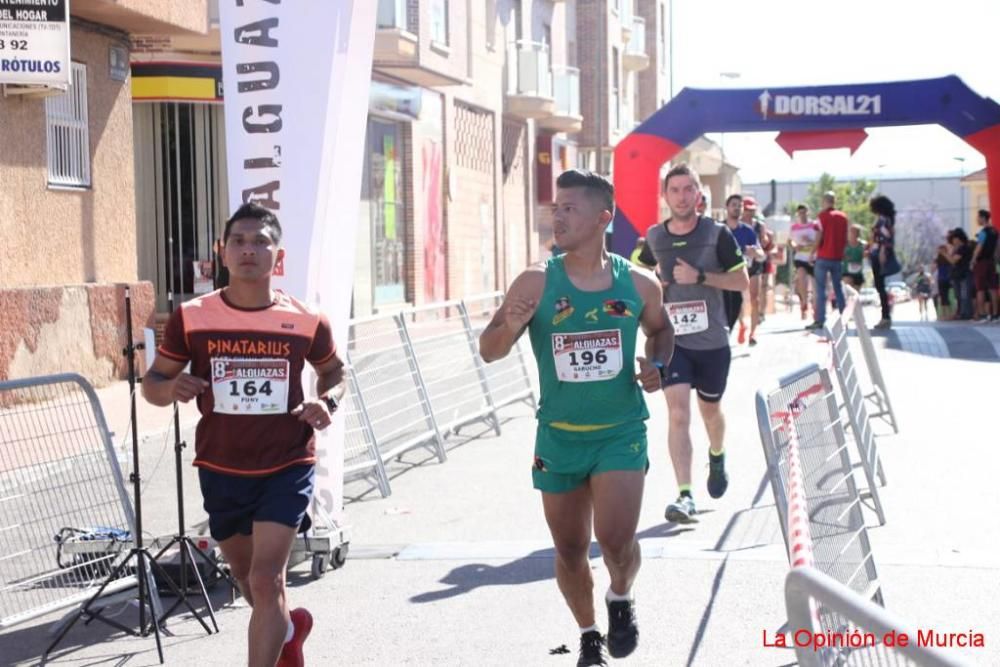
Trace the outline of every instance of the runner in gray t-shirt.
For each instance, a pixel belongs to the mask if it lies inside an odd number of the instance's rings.
[[[683,163],[671,169],[665,179],[666,198],[673,217],[646,232],[646,248],[639,259],[644,264],[655,265],[664,283],[664,300],[675,330],[675,351],[668,368],[663,369],[664,392],[669,412],[668,446],[679,488],[678,500],[666,506],[667,521],[690,524],[696,511],[691,491],[692,449],[690,434],[690,390],[696,389],[700,409],[710,441],[708,491],[713,498],[721,497],[729,486],[724,464],[724,439],[725,423],[720,404],[725,389],[730,360],[727,321],[722,292],[747,290],[748,278],[743,256],[731,232],[725,224],[697,215],[696,206],[700,193],[700,183],[695,171]]]

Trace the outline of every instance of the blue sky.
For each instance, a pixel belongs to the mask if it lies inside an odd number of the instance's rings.
[[[1000,0],[952,0],[943,4],[898,0],[839,0],[833,3],[810,0],[673,0],[675,93],[685,86],[709,88],[742,88],[855,83],[932,78],[955,73],[978,94],[1000,101]],[[846,149],[799,153],[791,160],[774,142],[774,133],[725,134],[724,147],[730,161],[740,167],[744,182],[811,179],[825,170],[839,177],[969,173],[986,166],[982,155],[939,125],[868,129],[869,137],[852,158]],[[723,138],[716,134],[708,135],[717,142]]]

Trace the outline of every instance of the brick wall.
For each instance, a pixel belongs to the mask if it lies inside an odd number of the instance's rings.
[[[452,111],[454,132],[450,142],[451,148],[447,159],[448,171],[446,194],[446,246],[448,298],[452,299],[497,289],[497,267],[502,265],[504,259],[498,249],[504,247],[502,236],[497,238],[496,216],[495,157],[494,150],[497,119],[494,112],[454,100]]]
[[[172,42],[171,37],[167,36],[141,35],[134,35],[131,40],[132,44],[131,48],[134,53],[151,53],[166,52],[172,50]]]
[[[89,128],[90,187],[80,188],[49,188],[45,99],[16,96],[0,98],[0,209],[6,213],[0,220],[0,287],[26,287],[93,282],[133,282],[137,277],[135,193],[132,106],[128,82],[112,81],[108,75],[108,55],[110,46],[126,46],[128,42],[106,35],[105,31],[74,25],[71,31],[73,61],[86,66],[87,117]]]
[[[127,369],[126,360],[121,351],[125,345],[124,290],[127,284],[82,284],[45,287],[0,289],[0,319],[5,323],[0,333],[0,380],[17,379],[66,372],[78,372],[98,387],[126,376]],[[135,341],[142,341],[142,327],[153,327],[154,293],[151,282],[131,283],[132,316]]]
[[[664,102],[669,100],[669,80],[667,74],[669,66],[667,59],[669,55],[666,42],[661,46],[659,39],[661,14],[663,14],[663,21],[667,21],[665,0],[638,0],[638,13],[646,19],[646,52],[650,59],[650,66],[639,74],[640,98],[640,115],[644,120],[661,108]]]
[[[660,0],[638,0],[638,14],[646,20],[646,32],[645,36],[646,52],[650,59],[650,66],[637,74],[639,89],[639,115],[640,119],[646,119],[659,108],[657,91],[658,65],[658,15],[657,11]]]
[[[527,164],[526,143],[528,128],[527,124],[504,118],[502,142],[503,149],[502,227],[507,238],[506,251],[506,261],[502,266],[500,277],[501,284],[508,285],[529,263],[529,242],[532,235],[528,228],[529,220],[527,205],[527,185],[526,180],[531,171]]]
[[[403,123],[402,128],[403,145],[401,159],[403,170],[403,189],[405,228],[404,237],[404,254],[405,298],[408,303],[418,304],[422,292],[421,288],[423,277],[423,262],[420,254],[423,247],[423,228],[417,221],[418,202],[415,184],[417,180],[416,171],[419,167],[414,156],[414,127],[412,123]]]
[[[581,112],[584,118],[582,131],[576,136],[580,146],[596,146],[598,141],[597,125],[599,109],[599,104],[604,104],[600,109],[603,127],[608,127],[607,83],[609,74],[604,74],[599,89],[597,70],[599,62],[610,63],[610,53],[606,37],[609,20],[608,0],[577,0],[577,38],[579,67],[581,71]],[[605,51],[604,55],[599,54],[602,47]]]

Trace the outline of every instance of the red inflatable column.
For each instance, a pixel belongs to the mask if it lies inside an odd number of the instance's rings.
[[[1000,210],[1000,125],[995,125],[968,136],[964,138],[969,144],[978,150],[985,156],[987,165],[987,181],[991,211],[995,217]]]
[[[658,222],[660,189],[659,172],[662,165],[683,149],[679,146],[664,138],[646,134],[632,133],[618,143],[615,149],[613,182],[615,187],[616,205],[624,215],[636,235],[643,236],[648,228]]]

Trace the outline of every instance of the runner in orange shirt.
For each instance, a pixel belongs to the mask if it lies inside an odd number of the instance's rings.
[[[248,631],[250,667],[302,666],[302,644],[312,627],[312,616],[303,608],[289,612],[285,587],[285,572],[295,536],[304,520],[312,496],[316,459],[314,431],[327,428],[345,390],[343,363],[336,350],[327,318],[299,301],[270,287],[275,264],[283,258],[280,223],[271,211],[256,204],[245,204],[226,222],[222,257],[231,277],[227,287],[186,302],[171,315],[154,363],[142,381],[142,393],[149,403],[162,406],[196,399],[201,415],[196,432],[196,461],[211,534],[217,540],[245,599],[253,608]],[[301,378],[306,361],[316,369],[316,399],[304,396]]]

